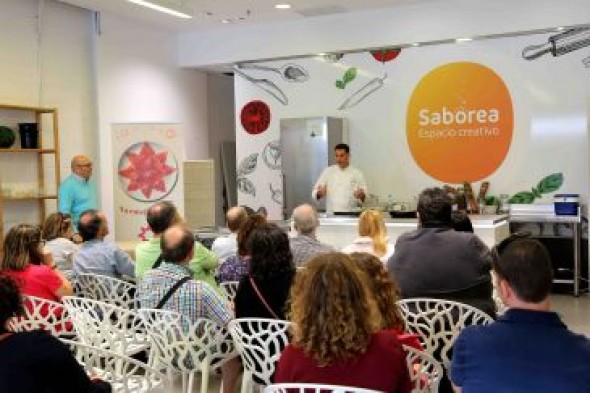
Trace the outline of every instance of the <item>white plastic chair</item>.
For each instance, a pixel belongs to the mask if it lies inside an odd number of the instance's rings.
[[[101,301],[122,307],[132,309],[136,308],[136,303],[134,295],[136,290],[136,285],[132,283],[112,277],[97,274],[85,273],[76,276],[76,283],[77,293],[82,297]]]
[[[252,390],[253,376],[262,381],[263,385],[269,385],[273,382],[271,380],[282,351],[286,347],[290,340],[288,333],[291,323],[283,320],[256,318],[243,318],[231,321],[228,326],[229,331],[236,345],[236,348],[241,357],[244,367],[244,372],[242,384],[242,393],[251,392]]]
[[[318,384],[296,383],[282,383],[280,384],[274,384],[266,386],[263,391],[265,393],[293,393],[297,392],[302,393],[321,393],[325,392],[340,393],[379,393],[379,391],[361,388],[336,385]]]
[[[170,383],[168,379],[165,375],[141,362],[123,355],[75,341],[61,339],[61,341],[69,347],[74,353],[76,358],[82,365],[89,375],[95,375],[105,381],[111,383],[112,387],[113,393],[168,393]]]
[[[57,337],[70,337],[75,334],[73,330],[71,321],[68,313],[63,304],[46,299],[28,295],[23,296],[25,306],[25,315],[12,319],[11,323],[12,328],[16,331],[27,331],[39,329],[44,330]]]
[[[226,281],[228,282],[223,282],[219,285],[225,290],[227,296],[227,300],[231,302],[233,302],[236,294],[239,283],[239,281]]]
[[[402,345],[406,353],[406,361],[413,388],[411,393],[437,393],[438,391],[440,381],[443,375],[443,369],[440,363],[429,354],[406,345]]]
[[[182,392],[192,392],[194,380],[194,375],[197,371],[201,371],[201,385],[200,392],[208,392],[208,381],[210,371],[219,367],[228,360],[237,356],[229,334],[226,329],[207,319],[203,318],[193,322],[183,315],[174,311],[155,309],[140,309],[139,314],[143,320],[152,343],[153,365],[163,365],[167,367],[169,372],[174,371],[182,373]]]
[[[406,323],[406,327],[409,332],[416,334],[420,337],[426,351],[442,363],[445,368],[450,371],[451,351],[455,340],[463,328],[469,325],[486,325],[495,321],[487,313],[469,305],[453,301],[429,298],[411,298],[399,300],[397,304]]]
[[[72,323],[80,341],[85,344],[104,349],[126,356],[130,356],[145,350],[149,349],[149,339],[145,331],[145,326],[136,312],[122,307],[95,300],[68,296],[63,298],[63,302],[71,317]]]

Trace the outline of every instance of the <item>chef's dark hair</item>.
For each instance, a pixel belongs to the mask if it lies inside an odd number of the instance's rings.
[[[347,154],[351,151],[350,150],[349,145],[348,145],[344,143],[339,143],[341,144],[337,144],[334,148],[334,150],[345,150]]]
[[[436,187],[423,190],[419,196],[417,209],[420,221],[423,224],[432,224],[453,226],[451,217],[452,213],[452,199],[440,188]]]

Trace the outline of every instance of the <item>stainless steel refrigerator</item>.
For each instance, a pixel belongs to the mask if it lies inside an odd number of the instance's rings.
[[[280,136],[283,188],[283,212],[285,218],[289,218],[294,208],[303,203],[314,203],[320,212],[325,210],[325,204],[323,200],[319,202],[313,200],[311,194],[313,186],[323,170],[328,166],[334,164],[334,156],[333,151],[335,146],[340,143],[348,143],[348,134],[345,124],[345,120],[341,118],[325,117],[312,117],[308,118],[293,118],[280,120]]]

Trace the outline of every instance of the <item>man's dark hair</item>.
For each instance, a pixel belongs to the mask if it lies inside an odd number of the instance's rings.
[[[81,213],[79,220],[77,224],[78,231],[80,235],[84,241],[88,241],[93,240],[97,238],[101,228],[103,224],[103,221],[99,215],[99,211],[95,209],[88,209]],[[84,217],[89,216],[88,219]]]
[[[154,234],[158,234],[162,233],[167,229],[174,224],[178,213],[176,208],[172,202],[166,201],[162,201],[156,203],[149,208],[147,212],[147,222],[151,229]]]
[[[452,199],[440,188],[437,187],[424,189],[419,196],[417,210],[419,214],[419,219],[422,224],[444,224],[452,226],[451,213],[452,215]]]
[[[195,240],[193,233],[186,228],[182,228],[183,233],[180,240],[177,242],[170,242],[166,234],[162,235],[160,243],[161,249],[161,254],[164,261],[172,263],[180,263],[186,260],[187,257],[190,253],[194,246]]]
[[[493,268],[499,278],[505,280],[515,292],[518,298],[526,302],[534,303],[538,303],[547,298],[552,288],[553,272],[550,256],[543,244],[535,239],[525,238],[509,237],[502,242],[493,250]]]
[[[293,259],[287,234],[276,225],[269,223],[265,223],[253,229],[248,239],[248,247],[250,251],[251,258],[250,263],[250,275],[255,278],[262,281],[284,275],[293,275],[295,271]]]
[[[350,149],[348,144],[342,143],[338,143],[334,148],[334,150],[345,150],[345,151],[347,154],[350,153]]]
[[[451,216],[453,229],[460,232],[468,232],[473,233],[474,231],[472,223],[468,215],[464,211],[456,210],[458,211],[453,211]]]
[[[17,283],[11,278],[7,276],[0,276],[0,327],[4,328],[8,320],[13,317],[23,315],[24,313],[24,309],[22,297]]]

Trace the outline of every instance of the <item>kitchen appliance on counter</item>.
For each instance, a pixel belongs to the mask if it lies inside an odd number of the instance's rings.
[[[311,193],[315,183],[325,168],[335,163],[333,152],[335,146],[340,143],[348,143],[348,135],[343,118],[325,117],[312,117],[308,118],[292,118],[280,120],[280,138],[283,191],[283,213],[285,218],[289,217],[295,207],[303,203],[315,203],[319,211],[325,211],[325,201],[312,201]]]

